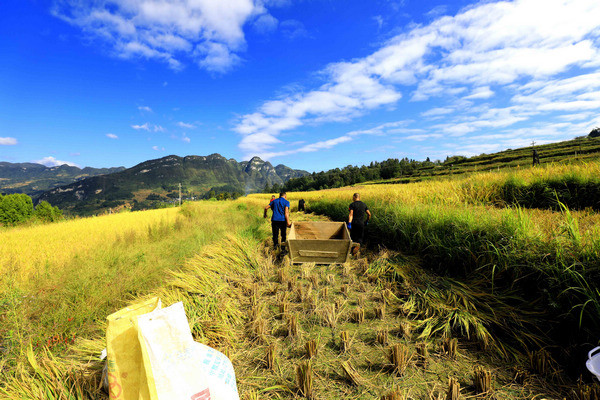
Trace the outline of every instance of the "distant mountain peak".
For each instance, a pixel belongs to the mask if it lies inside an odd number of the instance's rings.
[[[306,171],[295,170],[281,165],[277,171],[270,162],[266,162],[256,155],[248,161],[239,162],[232,158],[228,159],[216,153],[206,156],[189,155],[184,157],[170,155],[157,159],[145,161],[133,167],[114,174],[82,180],[77,183],[47,191],[40,196],[38,200],[45,200],[63,209],[82,214],[98,212],[103,208],[134,204],[148,198],[165,200],[176,195],[180,182],[184,193],[191,197],[199,198],[212,190],[223,190],[247,193],[262,191],[266,186],[281,185],[291,178],[306,175]]]

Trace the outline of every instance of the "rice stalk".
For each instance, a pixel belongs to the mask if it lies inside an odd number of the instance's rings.
[[[401,320],[399,324],[399,333],[400,337],[405,338],[410,340],[412,337],[412,325],[410,321],[406,320]]]
[[[287,323],[287,333],[289,337],[297,337],[299,332],[298,325],[298,319],[297,315],[293,314],[294,315],[290,315],[290,316]]]
[[[445,355],[449,358],[452,359],[456,359],[458,344],[458,340],[455,338],[451,338],[447,337],[442,340],[442,350]]]
[[[330,285],[335,285],[335,276],[332,274],[328,274],[326,278],[327,283]]]
[[[551,372],[554,368],[553,367],[554,363],[548,351],[544,349],[539,350],[528,353],[530,364],[531,369],[536,373],[542,375],[546,375]]]
[[[491,371],[483,369],[483,368],[478,366],[475,369],[473,381],[473,385],[475,389],[476,394],[479,396],[483,396],[487,395],[491,393],[492,387],[492,378]]]
[[[351,340],[348,331],[343,331],[340,333],[341,345],[341,349],[343,353],[347,353],[349,350],[351,346]]]
[[[357,303],[359,307],[364,308],[365,306],[365,296],[361,294],[362,295],[359,295],[357,299]]]
[[[575,389],[572,389],[568,400],[600,400],[600,385],[596,382],[590,385],[579,383]]]
[[[419,342],[416,347],[417,353],[417,365],[422,366],[420,367],[426,368],[427,366],[429,356],[427,344],[426,342]]]
[[[335,305],[328,304],[324,308],[322,312],[322,319],[327,327],[334,328],[336,327],[338,321],[339,315],[338,311],[336,309]]]
[[[396,344],[391,346],[388,350],[388,359],[393,367],[394,371],[397,375],[403,375],[407,368],[412,358],[409,354],[409,349],[405,346],[401,344]]]
[[[310,360],[301,363],[296,367],[297,384],[300,392],[303,396],[309,399],[313,399],[313,386],[312,365]]]
[[[283,318],[283,316],[287,314],[289,310],[289,304],[288,302],[284,300],[279,303],[279,318]]]
[[[288,281],[289,278],[288,273],[286,268],[279,268],[277,271],[277,281],[282,284],[285,285]]]
[[[384,320],[386,315],[386,308],[385,304],[381,304],[383,305],[377,306],[375,308],[375,318],[380,320]]]
[[[401,393],[400,391],[396,389],[391,391],[386,394],[381,396],[379,400],[407,400],[408,398],[405,393]]]
[[[271,343],[267,348],[266,355],[266,368],[269,370],[273,370],[274,368],[276,357],[276,347],[275,343]]]
[[[342,370],[346,379],[356,386],[361,386],[362,384],[362,380],[359,374],[352,366],[348,361],[344,361],[340,363]]]
[[[387,346],[389,343],[389,339],[388,330],[386,329],[384,329],[377,332],[376,341],[379,344],[383,346]]]
[[[460,385],[456,379],[454,378],[450,377],[448,381],[448,388],[446,394],[446,400],[459,400],[461,396],[460,395]]]
[[[352,315],[351,317],[353,322],[360,324],[364,322],[365,317],[365,313],[363,308],[362,307],[358,307],[358,308],[352,311]]]
[[[305,344],[305,348],[307,355],[308,358],[311,359],[317,355],[318,347],[318,341],[315,339],[314,339],[307,341]]]
[[[344,284],[345,285],[341,285],[340,290],[343,295],[346,296],[348,295],[349,291],[348,285]]]

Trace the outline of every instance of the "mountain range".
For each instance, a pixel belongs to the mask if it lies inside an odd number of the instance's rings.
[[[190,156],[182,157],[171,155],[158,159],[145,161],[133,167],[112,173],[91,177],[48,190],[37,197],[36,202],[44,200],[66,211],[81,215],[94,213],[104,209],[129,205],[135,208],[141,205],[151,207],[153,202],[162,202],[179,197],[179,184],[181,184],[184,198],[200,198],[206,195],[209,191],[247,193],[262,191],[266,186],[281,185],[291,178],[307,175],[307,171],[292,169],[284,165],[275,166],[256,157],[248,161],[238,162],[234,159],[227,159],[217,153],[207,156]]]
[[[126,167],[104,168],[98,168],[86,167],[82,169],[74,166],[64,165],[49,167],[41,164],[33,163],[18,163],[0,162],[0,193],[10,194],[13,193],[24,193],[34,197],[38,196],[45,191],[49,190],[81,180],[90,177],[118,172],[124,170]]]

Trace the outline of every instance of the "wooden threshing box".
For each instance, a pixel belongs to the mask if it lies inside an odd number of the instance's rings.
[[[349,232],[344,222],[293,222],[288,236],[287,243],[290,257],[292,263],[306,263],[313,262],[319,264],[325,264],[342,263],[346,262],[349,256],[351,248],[351,240]]]

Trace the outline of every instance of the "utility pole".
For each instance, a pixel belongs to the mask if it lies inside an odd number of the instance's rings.
[[[179,183],[179,206],[181,206],[182,199],[181,190],[181,183]]]

